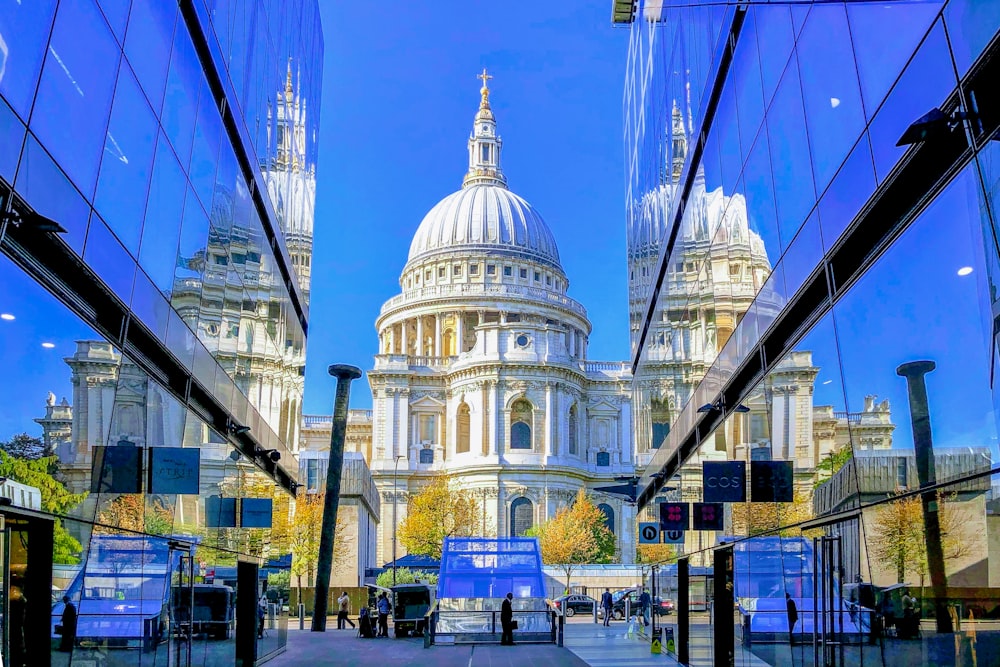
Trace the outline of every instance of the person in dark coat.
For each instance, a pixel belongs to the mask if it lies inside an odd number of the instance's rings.
[[[62,652],[72,652],[74,646],[77,629],[77,621],[78,615],[76,607],[72,602],[70,596],[64,596],[63,601],[65,605],[61,618],[61,638],[59,650]]]
[[[501,645],[514,645],[513,636],[512,599],[512,593],[509,592],[506,596],[502,603],[501,614],[501,622],[502,630]]]
[[[613,598],[608,588],[606,588],[601,598],[601,604],[604,614],[604,626],[609,626],[613,609]]]
[[[789,639],[791,643],[794,627],[798,620],[797,608],[795,603],[790,594],[786,593],[786,606],[788,619],[789,635]]]

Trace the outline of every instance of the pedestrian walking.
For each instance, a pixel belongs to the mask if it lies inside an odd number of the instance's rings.
[[[338,604],[338,610],[337,627],[341,630],[346,629],[346,624],[350,624],[352,630],[356,627],[349,617],[349,608],[350,598],[345,590],[337,600]]]
[[[377,601],[378,619],[378,637],[388,637],[388,616],[392,609],[392,605],[387,596],[386,592],[383,591]]]
[[[798,614],[796,605],[790,594],[786,593],[786,604],[789,632],[789,641],[792,642],[792,639],[794,628],[798,620]]]
[[[648,626],[650,622],[650,617],[651,599],[648,590],[644,589],[643,590],[639,597],[640,614],[643,621],[644,626]]]
[[[508,592],[502,603],[501,612],[501,622],[502,630],[501,645],[514,645],[513,636],[514,623],[512,616],[512,593]]]
[[[609,627],[613,609],[613,599],[609,589],[607,587],[601,597],[601,605],[604,615],[604,626]]]
[[[65,606],[61,618],[61,624],[59,627],[59,631],[61,638],[59,650],[62,652],[72,652],[75,643],[78,615],[76,606],[72,602],[70,596],[63,596],[63,601]]]

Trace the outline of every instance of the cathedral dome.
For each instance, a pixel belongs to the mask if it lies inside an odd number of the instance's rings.
[[[433,207],[420,224],[411,243],[408,259],[409,266],[435,255],[475,252],[513,256],[548,265],[562,272],[554,236],[538,212],[522,198],[509,190],[501,166],[502,141],[497,132],[496,120],[490,106],[488,82],[491,77],[484,70],[480,77],[483,81],[480,104],[468,142],[468,166],[462,189],[446,197]]]
[[[435,205],[422,221],[411,243],[408,260],[412,262],[433,254],[458,250],[475,250],[520,255],[561,269],[557,247],[553,234],[537,211],[522,198],[498,183],[473,183],[448,196]]]

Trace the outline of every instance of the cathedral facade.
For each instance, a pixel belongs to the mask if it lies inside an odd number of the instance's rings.
[[[483,510],[482,534],[499,536],[520,535],[571,502],[579,490],[615,484],[614,477],[634,474],[631,379],[627,363],[590,361],[586,350],[592,328],[584,307],[568,295],[569,280],[561,265],[555,237],[538,212],[509,188],[501,166],[502,143],[490,102],[486,75],[468,146],[468,168],[461,189],[436,204],[418,226],[400,277],[401,293],[386,301],[376,322],[379,350],[368,376],[374,401],[371,414],[353,411],[348,431],[349,448],[365,453],[383,500],[378,540],[379,564],[393,560],[393,510],[397,525],[406,516],[407,500],[436,475],[445,474],[455,486],[475,493]],[[624,561],[634,558],[634,513],[629,505],[610,495],[596,493],[593,497],[607,517]],[[329,443],[326,430],[304,431],[303,460]],[[397,544],[396,557],[406,552]]]

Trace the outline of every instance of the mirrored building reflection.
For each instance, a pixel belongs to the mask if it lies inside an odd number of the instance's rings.
[[[297,448],[303,388],[323,45],[318,6],[310,1],[273,6],[230,2],[158,3],[67,2],[5,3],[0,10],[0,162],[0,354],[11,379],[0,390],[0,529],[0,617],[0,657],[14,667],[81,664],[257,665],[284,651],[298,479]]]
[[[925,3],[666,3],[614,2],[614,21],[630,31],[624,107],[630,293],[637,459],[643,466],[638,519],[659,522],[661,503],[721,502],[721,521],[690,526],[668,554],[662,595],[688,596],[677,604],[692,623],[685,650],[719,664],[985,664],[1000,642],[992,621],[1000,610],[997,498],[997,256],[994,159],[998,112],[992,88],[1000,14],[989,4],[959,0]],[[720,479],[736,490],[720,494]]]

